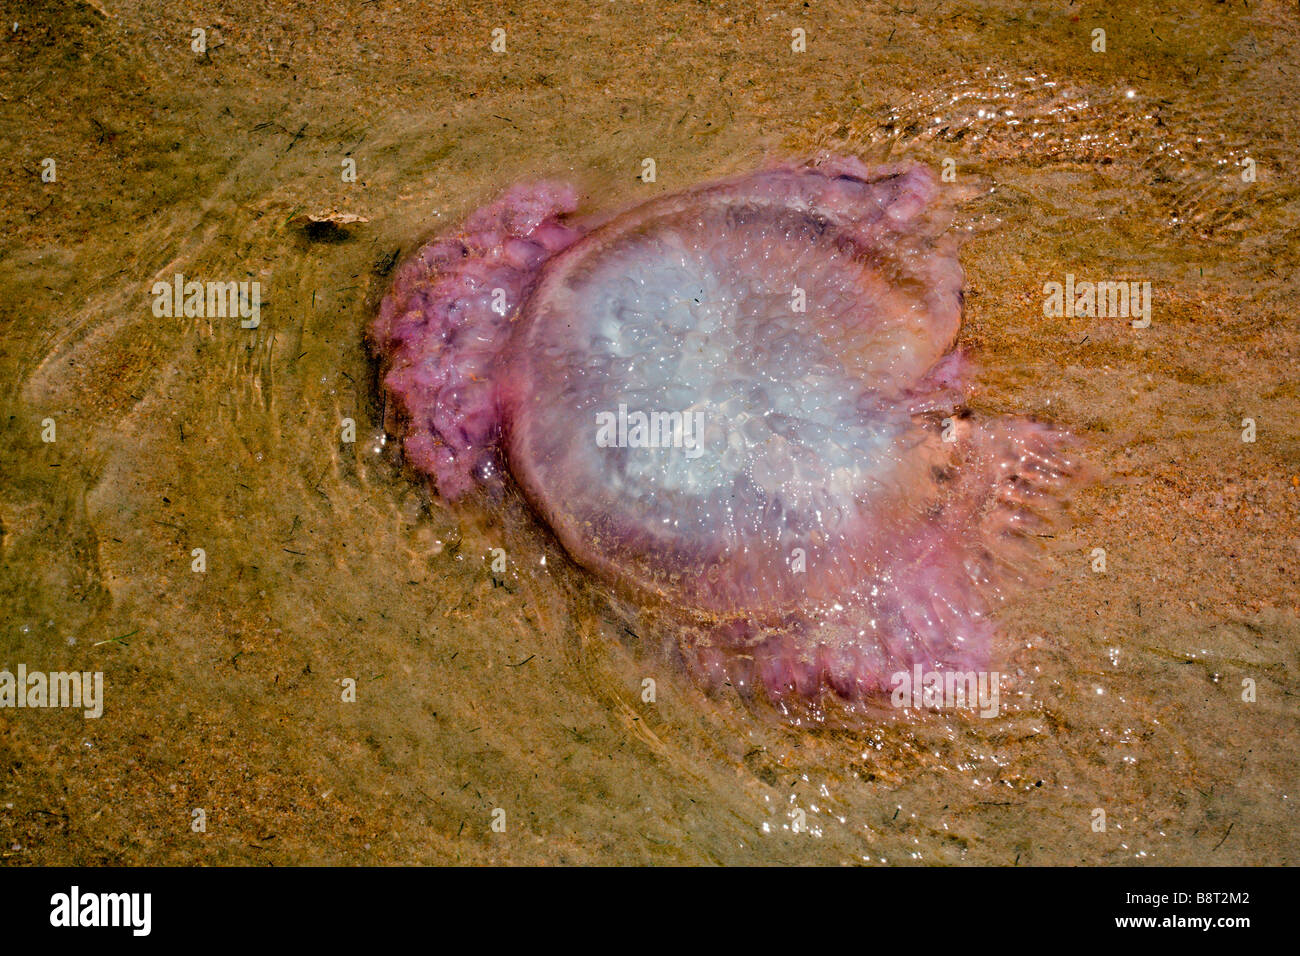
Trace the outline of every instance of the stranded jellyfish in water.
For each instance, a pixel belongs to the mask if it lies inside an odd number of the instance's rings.
[[[963,405],[968,360],[954,348],[962,314],[962,271],[938,206],[935,179],[925,167],[868,168],[855,159],[830,157],[805,165],[783,165],[661,197],[612,215],[581,217],[574,188],[552,182],[517,186],[414,254],[400,268],[370,331],[407,461],[450,501],[481,484],[513,483],[577,564],[667,626],[692,674],[709,688],[725,684],[789,703],[834,695],[858,702],[889,693],[895,672],[984,669],[989,663],[992,604],[1021,574],[1025,548],[1078,473],[1064,434],[1026,419],[973,416]]]

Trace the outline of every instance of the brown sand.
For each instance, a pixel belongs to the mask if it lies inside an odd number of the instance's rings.
[[[0,856],[9,863],[1296,863],[1299,429],[1296,422],[1300,192],[1296,185],[1298,37],[1294,3],[792,3],[236,3],[195,16],[189,3],[6,2],[0,32],[0,110],[10,162],[0,185],[0,421],[0,668],[104,671],[105,714],[0,709]],[[1106,479],[1079,497],[1046,562],[1047,580],[1001,616],[1010,710],[994,721],[939,714],[841,732],[789,729],[712,699],[608,632],[580,574],[487,511],[443,509],[375,452],[383,435],[360,333],[387,259],[520,177],[575,176],[598,202],[627,201],[816,148],[957,166],[968,290],[965,341],[983,365],[976,407],[1046,416],[1080,433]],[[263,324],[250,332],[231,319],[155,319],[149,287],[177,272],[202,280],[260,280]],[[1152,282],[1153,325],[1137,331],[1122,319],[1044,318],[1042,285],[1066,276]],[[311,242],[292,218],[333,209],[368,218],[340,242]],[[510,573],[494,577],[484,556],[499,544],[511,553]],[[340,418],[357,420],[358,443],[340,444]],[[657,704],[639,698],[647,672],[660,681]],[[659,165],[654,186],[636,181],[645,156]],[[207,55],[190,50],[192,28],[207,29]],[[358,183],[340,181],[343,158],[356,158]],[[340,702],[344,677],[357,680],[357,703]],[[191,572],[191,549],[206,549],[207,572]],[[791,52],[793,28],[807,30],[807,53]],[[43,158],[57,160],[57,183],[41,182]],[[493,28],[507,30],[507,52],[490,51]],[[1107,52],[1089,50],[1095,27],[1107,30]],[[1107,550],[1107,573],[1090,570],[1095,547]],[[1242,182],[1242,158],[1256,160],[1258,181]],[[1257,422],[1257,441],[1241,441],[1243,418]],[[41,441],[43,419],[56,420],[57,441]]]

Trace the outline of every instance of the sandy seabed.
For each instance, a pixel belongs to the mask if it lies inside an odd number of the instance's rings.
[[[1297,393],[1300,192],[1294,175],[1300,38],[1293,3],[1097,3],[819,3],[361,4],[319,3],[6,3],[0,24],[0,116],[9,159],[0,209],[0,668],[104,673],[104,712],[0,709],[0,855],[7,864],[194,863],[1296,863],[1299,460]],[[967,288],[962,342],[980,362],[975,408],[1044,417],[1079,434],[1103,478],[1078,496],[1045,556],[1045,581],[1001,613],[999,655],[1008,684],[998,719],[930,712],[847,731],[790,727],[699,691],[618,629],[581,574],[513,517],[483,507],[447,508],[393,467],[362,332],[396,258],[517,180],[549,174],[577,182],[595,205],[627,202],[823,148],[881,162],[955,163]],[[261,283],[261,324],[154,315],[150,287],[175,276]],[[1043,286],[1076,279],[1151,282],[1153,322],[1043,315]],[[301,215],[356,215],[344,237],[303,229]],[[494,547],[512,556],[505,574],[490,568]],[[648,673],[659,685],[654,704],[640,695]],[[341,442],[342,419],[356,422],[357,442]]]

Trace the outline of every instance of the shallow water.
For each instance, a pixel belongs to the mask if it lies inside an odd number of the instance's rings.
[[[509,16],[450,4],[252,4],[218,21],[193,21],[184,3],[44,3],[7,7],[0,50],[0,113],[11,149],[0,260],[0,414],[7,430],[0,465],[0,668],[104,671],[105,714],[0,709],[0,855],[8,862],[1295,863],[1300,429],[1295,422],[1300,193],[1288,171],[1297,130],[1295,9],[1282,3],[1023,6],[1013,3],[760,7],[739,3],[515,5]],[[818,148],[956,168],[968,296],[961,340],[980,362],[976,409],[1043,416],[1080,434],[1103,479],[1079,496],[1044,559],[1045,581],[1000,615],[1005,714],[993,720],[944,713],[866,723],[854,731],[789,727],[726,699],[707,699],[605,608],[582,575],[514,509],[443,506],[394,468],[361,334],[393,259],[520,178],[551,174],[579,181],[594,206],[624,203]],[[231,319],[155,318],[149,288],[179,272],[199,280],[262,282],[261,327],[248,331]],[[1043,284],[1066,277],[1151,282],[1153,322],[1043,316]],[[293,218],[335,210],[367,218],[339,242],[312,241]],[[208,55],[189,49],[193,27],[207,28]],[[807,30],[807,53],[791,52],[792,28]],[[357,443],[340,442],[342,418],[356,420]],[[656,159],[657,183],[639,181],[644,157]],[[57,182],[41,182],[42,158],[56,158]],[[511,556],[504,575],[489,566],[494,547]],[[657,679],[657,702],[641,701],[643,677]],[[357,703],[342,703],[342,679],[357,680]],[[493,27],[506,29],[506,53],[490,51]],[[1095,27],[1106,29],[1107,52],[1090,51]],[[206,551],[207,571],[192,572],[192,548]],[[1095,547],[1107,550],[1106,573],[1091,570]]]

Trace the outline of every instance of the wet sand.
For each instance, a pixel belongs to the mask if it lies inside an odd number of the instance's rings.
[[[1107,5],[626,3],[481,5],[337,2],[253,4],[196,19],[185,3],[6,3],[0,40],[0,114],[10,147],[0,244],[0,620],[0,669],[103,671],[105,713],[0,709],[0,858],[21,864],[570,863],[1295,864],[1300,426],[1296,425],[1300,191],[1295,182],[1297,29],[1294,5],[1262,3]],[[1040,416],[1075,431],[1102,478],[1078,497],[1044,556],[1044,581],[1000,614],[1005,713],[992,721],[943,712],[837,730],[785,727],[727,699],[710,699],[619,628],[582,575],[517,513],[443,505],[394,467],[362,332],[394,259],[516,180],[550,174],[578,181],[595,207],[629,202],[821,148],[882,162],[954,163],[968,292],[962,342],[980,362],[975,409]],[[154,316],[150,287],[180,272],[196,280],[261,282],[261,323]],[[1043,315],[1043,285],[1078,278],[1152,283],[1152,321]],[[332,210],[366,218],[334,242],[313,240],[294,219]],[[505,575],[489,567],[493,547],[511,555]],[[658,680],[657,702],[640,699],[644,676]],[[656,159],[657,182],[639,181],[644,157]],[[357,442],[341,442],[341,419],[356,421]],[[190,49],[193,28],[206,30],[206,53]],[[807,52],[791,51],[793,29],[806,30]]]

